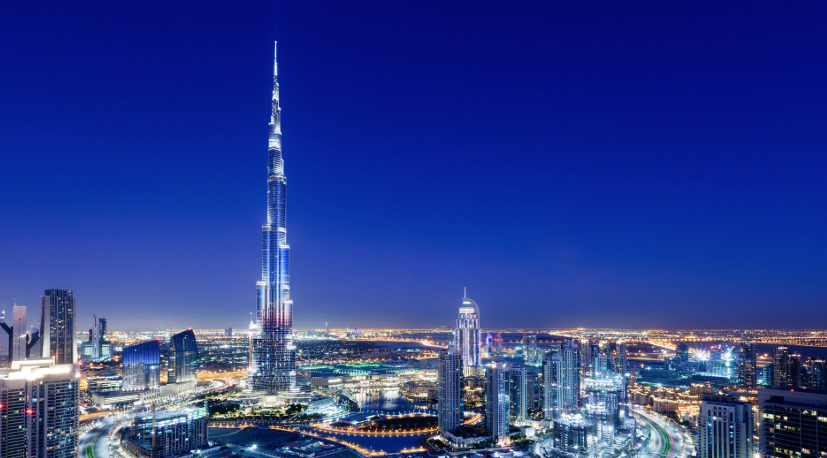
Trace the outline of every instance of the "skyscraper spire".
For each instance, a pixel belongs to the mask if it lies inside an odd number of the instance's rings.
[[[286,241],[286,179],[282,154],[279,96],[276,53],[274,49],[274,69],[271,119],[269,125],[267,195],[267,220],[262,229],[263,242],[262,259],[262,279],[257,284],[256,322],[254,328],[252,364],[250,369],[251,381],[254,390],[271,394],[296,391],[295,350],[292,331],[292,301],[290,297],[289,274],[289,246]]]

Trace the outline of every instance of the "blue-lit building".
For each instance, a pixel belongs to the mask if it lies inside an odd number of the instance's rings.
[[[486,392],[485,403],[485,423],[487,432],[496,444],[509,436],[510,422],[510,381],[509,372],[504,363],[498,362],[492,362],[490,366],[486,367],[486,381],[485,388]]]
[[[286,179],[282,154],[278,76],[277,71],[277,61],[274,54],[274,68],[271,119],[269,125],[269,153],[268,176],[267,222],[263,225],[262,278],[257,284],[257,298],[256,319],[253,325],[252,362],[250,369],[250,383],[255,391],[271,394],[297,391],[296,379],[295,348],[293,343],[292,320],[293,304],[290,293],[289,270],[289,246],[286,240]]]
[[[123,348],[123,369],[122,376],[123,380],[122,391],[134,391],[155,390],[160,388],[160,342],[152,340]]]
[[[438,431],[441,436],[450,440],[452,436],[462,424],[463,413],[462,406],[462,374],[461,370],[462,362],[460,352],[454,347],[449,345],[448,349],[440,350],[438,358]]]
[[[197,370],[198,348],[194,332],[190,329],[174,335],[171,337],[169,349],[168,368],[168,383],[196,385],[197,381]]]

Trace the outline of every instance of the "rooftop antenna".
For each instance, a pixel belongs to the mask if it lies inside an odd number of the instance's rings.
[[[463,288],[464,292],[463,295],[463,299],[466,299],[467,297],[467,288],[465,287]]]

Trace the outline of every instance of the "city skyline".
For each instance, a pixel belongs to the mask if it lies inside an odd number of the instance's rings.
[[[822,235],[827,213],[822,105],[826,102],[824,44],[812,11],[771,5],[746,11],[731,5],[707,6],[688,14],[677,5],[635,9],[609,4],[600,12],[573,5],[523,5],[507,11],[481,4],[469,18],[464,8],[441,4],[373,5],[390,19],[385,23],[366,5],[260,4],[240,12],[176,4],[160,19],[126,5],[96,12],[59,6],[45,13],[17,4],[16,22],[2,22],[11,72],[0,76],[7,93],[0,125],[8,146],[0,188],[5,223],[0,232],[0,298],[10,318],[14,301],[34,315],[44,289],[65,288],[79,297],[76,329],[87,328],[94,314],[108,317],[110,329],[245,327],[254,302],[262,215],[261,101],[269,91],[267,49],[275,38],[281,42],[291,162],[291,234],[297,327],[432,327],[455,322],[459,288],[468,286],[485,314],[484,326],[594,327],[815,328],[827,318],[827,246]],[[225,26],[226,36],[201,29],[204,21]],[[121,16],[138,16],[134,24],[115,21]]]

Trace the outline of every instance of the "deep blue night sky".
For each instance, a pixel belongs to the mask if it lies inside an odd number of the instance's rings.
[[[19,2],[3,6],[0,24],[0,303],[37,306],[44,288],[73,288],[78,299],[80,328],[91,326],[91,313],[108,315],[111,328],[244,327],[255,305],[255,282],[260,278],[261,226],[265,219],[266,173],[273,40],[278,42],[296,327],[331,327],[452,326],[464,286],[481,307],[483,326],[752,327],[825,327],[827,317],[827,37],[824,2],[387,2],[262,2]]]

